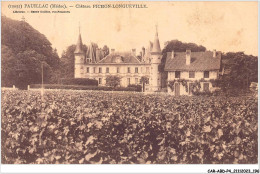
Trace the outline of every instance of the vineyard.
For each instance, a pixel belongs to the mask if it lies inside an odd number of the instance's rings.
[[[46,91],[42,99],[40,91],[15,91],[7,90],[2,92],[2,102],[1,119],[2,127],[1,131],[2,163],[7,164],[113,164],[229,164],[237,163],[242,164],[257,164],[258,150],[258,122],[257,99],[249,96],[227,98],[223,97],[180,97],[132,93],[123,93],[79,91]]]

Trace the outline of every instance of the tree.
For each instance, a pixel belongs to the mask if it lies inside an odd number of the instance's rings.
[[[2,47],[1,51],[2,51],[1,61],[2,65],[1,73],[1,79],[2,81],[1,86],[5,86],[9,87],[15,85],[21,88],[26,88],[29,84],[41,82],[41,63],[44,62],[44,76],[45,82],[50,82],[51,76],[60,63],[59,57],[56,50],[51,47],[51,44],[43,34],[33,28],[27,23],[23,21],[18,21],[10,19],[2,15],[2,29],[1,36]]]
[[[120,82],[121,78],[117,76],[114,76],[110,75],[112,76],[107,76],[106,79],[106,86],[108,86],[115,87],[120,86]]]
[[[102,48],[104,55],[105,58],[109,53],[109,49],[107,45],[104,45],[103,50]]]
[[[26,22],[25,21],[21,21],[13,20],[4,16],[1,17],[2,22],[1,29],[1,42],[5,45],[12,49],[13,53],[16,54],[23,52],[27,50],[33,50],[39,54],[44,55],[46,58],[46,62],[52,67],[53,67],[57,66],[59,62],[59,58],[58,56],[52,47],[52,46],[49,40],[42,34],[38,31],[36,30]]]
[[[228,52],[228,53],[222,55],[222,68],[224,68],[224,72],[226,72],[221,76],[220,76],[216,83],[217,86],[222,88],[223,90],[227,90],[232,89],[232,90],[236,89],[238,90],[245,89],[247,90],[251,83],[252,82],[257,82],[258,80],[258,60],[257,56],[247,55],[242,52],[235,52],[237,53],[232,52]]]
[[[189,49],[193,52],[199,52],[203,51],[202,52],[206,51],[206,48],[204,46],[198,45],[194,43],[184,43],[178,40],[170,40],[172,41],[168,41],[164,44],[166,45],[164,49],[163,48],[163,52],[169,52],[173,50],[177,52],[184,52],[187,50],[185,49]]]
[[[74,63],[75,59],[74,52],[76,48],[76,45],[69,45],[65,51],[63,51],[61,58],[61,62],[59,68],[59,73],[58,73],[60,77],[58,78],[74,78],[74,71],[75,65]],[[87,46],[85,45],[83,45],[83,50],[85,55],[87,51]]]
[[[142,83],[143,91],[144,93],[145,91],[145,84],[148,84],[149,82],[149,78],[146,76],[142,76],[140,80],[140,83]]]

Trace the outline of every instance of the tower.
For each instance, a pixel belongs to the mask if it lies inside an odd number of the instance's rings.
[[[160,47],[160,43],[159,41],[157,25],[156,26],[156,31],[155,36],[151,53],[151,86],[151,90],[153,91],[157,91],[161,89],[161,76],[159,70],[159,65],[161,64],[162,52]]]
[[[87,51],[86,60],[87,65],[89,63],[93,63],[91,62],[95,63],[96,61],[95,55],[94,52],[93,44],[91,42],[90,44]]]
[[[84,54],[82,41],[81,37],[80,28],[79,29],[79,34],[78,41],[76,45],[76,48],[74,52],[75,62],[75,66],[74,77],[77,78],[82,78],[83,76],[84,69],[83,68],[85,55]]]

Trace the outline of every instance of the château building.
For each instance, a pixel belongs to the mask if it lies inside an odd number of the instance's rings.
[[[157,29],[156,31],[154,41],[155,42],[151,43],[147,49],[142,48],[142,53],[141,60],[137,58],[136,51],[134,48],[131,52],[118,52],[114,50],[116,49],[111,49],[111,53],[100,60],[100,55],[102,58],[102,52],[99,50],[97,50],[95,55],[92,45],[90,45],[88,50],[86,54],[84,53],[83,48],[82,38],[80,32],[79,35],[78,40],[74,54],[75,56],[75,69],[74,78],[89,78],[98,80],[99,85],[106,85],[106,77],[112,75],[119,76],[121,79],[120,86],[126,87],[131,84],[140,84],[140,79],[144,76],[149,79],[149,83],[145,85],[145,91],[159,91],[161,88],[161,76],[158,70],[158,67],[161,62],[162,54]]]
[[[87,53],[84,53],[82,40],[80,32],[79,35],[78,40],[74,54],[75,56],[75,72],[74,74],[75,78],[89,78],[98,80],[99,85],[106,85],[106,77],[112,75],[121,77],[120,86],[126,87],[131,84],[140,84],[140,79],[144,76],[149,79],[149,83],[145,85],[145,91],[162,91],[163,86],[171,81],[174,81],[174,88],[166,87],[167,91],[175,95],[192,95],[192,86],[194,86],[195,82],[200,83],[200,91],[210,91],[212,88],[211,80],[218,79],[221,61],[221,56],[220,52],[213,51],[197,52],[191,52],[191,50],[186,50],[186,52],[169,52],[166,56],[166,61],[163,73],[159,71],[159,65],[161,64],[162,56],[157,28],[156,29],[154,41],[149,44],[148,48],[142,48],[141,58],[137,57],[135,48],[128,52],[118,52],[111,48],[110,54],[105,56],[100,48],[94,51],[92,43],[88,48]],[[186,81],[186,86],[181,83],[179,79]],[[167,74],[166,79],[162,77],[162,73]]]

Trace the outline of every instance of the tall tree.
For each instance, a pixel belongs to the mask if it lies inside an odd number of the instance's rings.
[[[45,78],[46,82],[50,82],[51,72],[59,66],[59,57],[56,51],[52,48],[50,43],[45,36],[33,28],[26,22],[22,21],[18,21],[10,19],[4,16],[1,16],[2,21],[1,28],[2,55],[1,59],[2,67],[1,71],[2,71],[1,77],[2,79],[2,86],[8,86],[17,85],[23,88],[29,84],[38,83],[41,79],[41,73],[40,69],[42,63],[44,64],[45,72]]]
[[[247,55],[242,52],[235,52],[237,53],[232,52],[228,52],[228,53],[222,55],[222,66],[224,69],[224,74],[218,79],[217,84],[219,86],[226,90],[227,89],[246,89],[250,86],[251,82],[257,82],[258,80],[258,60],[257,56]]]

